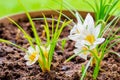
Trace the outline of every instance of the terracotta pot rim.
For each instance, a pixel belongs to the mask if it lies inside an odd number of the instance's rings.
[[[5,16],[1,18],[0,19],[0,23],[3,23],[6,24],[11,22],[5,17],[10,17],[11,18],[15,21],[17,21],[19,19],[27,18],[26,14],[24,13],[26,12],[22,12],[20,13],[13,14],[11,15]],[[37,16],[42,17],[43,17],[42,13],[43,13],[47,16],[53,15],[59,15],[59,13],[54,10],[39,10],[35,11],[31,11],[29,12],[32,18],[33,17],[39,17]],[[94,12],[82,11],[78,11],[83,18],[85,18],[88,13],[90,13],[94,18]],[[76,19],[75,18],[72,13],[71,14],[69,10],[64,10],[61,12],[65,14],[72,19]],[[111,20],[115,17],[113,16],[109,19]],[[51,16],[51,17],[52,17],[53,16]]]
[[[16,21],[16,20],[24,18],[27,18],[25,12],[21,12],[21,13],[12,14],[12,15],[5,16],[1,18],[0,19],[0,23],[7,23],[10,21],[5,17],[9,17]],[[39,11],[31,11],[29,12],[31,16],[31,17],[35,17],[39,16],[42,17],[42,13],[43,13],[47,16],[54,15],[58,15],[59,13],[53,10],[41,10]],[[82,11],[78,11],[82,17],[84,17],[88,14],[86,13],[90,13],[93,17],[94,13],[92,12]],[[69,17],[74,19],[75,17],[67,10],[65,10],[61,11]]]

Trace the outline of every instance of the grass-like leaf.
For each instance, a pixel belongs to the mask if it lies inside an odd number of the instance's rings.
[[[7,40],[1,39],[0,38],[0,42],[1,42],[12,45],[20,49],[21,49],[21,50],[26,52],[27,50],[18,45]]]
[[[7,17],[11,22],[15,24],[18,28],[19,29],[21,30],[25,37],[33,48],[34,48],[34,46],[32,42],[32,38],[26,33],[27,32],[23,30],[21,26],[16,23],[15,21],[8,17]]]
[[[85,74],[86,76],[87,69],[88,69],[93,58],[94,57],[91,57],[84,70],[82,73],[82,75],[80,79],[80,80],[84,80]]]

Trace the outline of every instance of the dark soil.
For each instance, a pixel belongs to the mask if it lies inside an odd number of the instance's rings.
[[[79,79],[81,76],[81,65],[86,63],[88,62],[78,56],[74,58],[70,61],[66,63],[64,63],[65,60],[73,54],[74,44],[75,43],[69,40],[68,40],[65,46],[64,51],[60,49],[61,42],[58,42],[56,49],[54,53],[51,69],[52,70],[48,73],[43,73],[37,63],[31,66],[27,66],[25,63],[27,62],[24,59],[24,57],[25,53],[19,49],[11,45],[3,44],[5,43],[0,43],[0,80],[79,80]],[[97,80],[120,80],[120,58],[114,54],[110,53],[108,55],[107,53],[101,64],[101,69],[98,76]],[[1,23],[0,26],[0,38],[2,38],[13,42],[20,45],[25,48],[29,47],[28,41],[25,39],[24,38],[23,34],[20,32],[16,26],[10,23],[9,24],[5,24]],[[17,21],[24,29],[25,30],[33,37],[33,33],[32,33],[30,24],[27,19],[21,19]],[[34,21],[35,24],[39,35],[44,41],[45,39],[44,37],[43,39],[42,33],[43,29],[44,21],[40,20],[42,21]],[[92,77],[92,73],[93,67],[89,67],[88,72],[86,76],[85,80],[93,80]],[[60,37],[63,38],[68,36],[69,34],[70,28],[68,27],[66,27],[63,31]],[[120,53],[120,43],[113,47],[113,50],[119,53]],[[47,21],[49,22],[49,26],[51,27],[51,21]],[[120,33],[117,34],[120,35]],[[89,61],[89,58],[88,59]]]

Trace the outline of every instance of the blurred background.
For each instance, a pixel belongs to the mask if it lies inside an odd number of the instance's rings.
[[[58,9],[60,8],[60,2],[59,4],[60,0],[58,0],[59,2],[54,1],[56,0],[21,0],[21,1],[27,9],[28,10],[30,11],[43,10]],[[0,17],[1,17],[17,13],[24,12],[18,1],[19,0],[0,0]],[[80,10],[84,10],[91,11],[91,7],[90,9],[87,3],[87,6],[84,0],[66,0],[67,2],[75,8]]]
[[[62,0],[21,0],[21,1],[27,9],[29,11],[43,10],[58,9],[60,8],[60,1]],[[18,1],[19,0],[0,0],[0,18],[6,16],[13,14],[18,13],[24,12]],[[65,0],[76,9],[83,11],[92,11],[91,7],[84,1],[86,0]],[[88,0],[90,1],[92,0]],[[65,9],[64,7],[63,9]]]

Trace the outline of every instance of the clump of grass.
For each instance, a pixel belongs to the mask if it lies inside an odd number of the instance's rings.
[[[87,3],[93,10],[95,14],[95,18],[96,22],[102,21],[107,22],[108,22],[108,21],[112,15],[116,13],[119,7],[118,4],[119,6],[120,1],[118,0],[92,0],[92,2],[88,1],[90,0],[85,0]],[[92,3],[94,4],[91,4]]]
[[[27,54],[23,57],[27,60],[26,64],[29,66],[33,64],[37,61],[39,64],[39,65],[43,72],[47,72],[45,71],[49,72],[50,70],[52,59],[55,49],[55,47],[58,41],[60,35],[65,26],[69,24],[71,21],[72,20],[68,21],[64,20],[61,26],[60,27],[61,18],[62,10],[60,13],[57,21],[57,25],[55,27],[54,22],[54,18],[52,18],[52,34],[51,34],[50,35],[50,30],[48,24],[47,19],[43,13],[43,18],[45,23],[44,28],[45,32],[45,36],[43,37],[46,37],[46,43],[42,43],[42,41],[38,35],[38,33],[30,15],[24,6],[20,1],[21,0],[18,0],[21,5],[23,8],[28,18],[31,25],[35,40],[34,43],[32,37],[19,25],[15,21],[8,17],[9,20],[18,27],[19,30],[23,33],[25,37],[28,41],[30,45],[27,50],[21,47],[20,46],[13,43],[9,41],[2,39],[0,39],[0,42],[5,42],[3,43],[11,44],[21,49],[22,51],[23,49],[26,53]],[[52,35],[52,37],[50,36]]]

